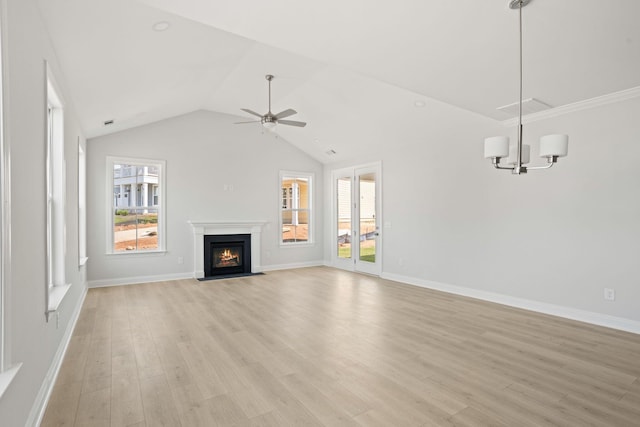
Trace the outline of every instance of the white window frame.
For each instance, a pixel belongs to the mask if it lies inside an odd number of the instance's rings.
[[[111,156],[107,156],[106,160],[107,164],[106,169],[106,202],[107,217],[106,255],[131,256],[146,254],[164,254],[166,251],[166,161],[150,159]],[[158,235],[158,248],[149,250],[115,251],[114,248],[114,192],[114,164],[129,164],[139,166],[150,166],[158,168],[158,183],[159,189],[158,194],[159,198],[157,231]]]
[[[79,257],[78,264],[80,267],[86,264],[88,259],[86,245],[87,240],[86,225],[86,155],[79,137],[78,138],[78,253]]]
[[[6,63],[4,54],[6,50],[4,44],[5,36],[4,29],[6,28],[4,10],[0,10],[0,399],[21,368],[22,363],[16,363],[11,359],[10,342],[10,307],[7,302],[10,298],[11,285],[10,280],[11,276],[10,271],[11,248],[10,241],[11,219],[10,215],[11,209],[10,184],[10,162],[9,147],[5,140],[4,105],[4,64]]]
[[[51,314],[55,312],[72,285],[66,283],[66,273],[65,269],[66,251],[66,171],[64,125],[64,101],[60,95],[61,91],[48,64],[45,61],[46,81],[45,143],[46,147],[46,223],[47,235],[46,268],[45,317],[48,322]]]
[[[286,171],[282,170],[279,174],[278,189],[278,204],[279,232],[278,239],[281,247],[290,247],[313,246],[315,241],[315,229],[314,224],[315,220],[314,205],[313,201],[314,197],[314,187],[315,177],[314,173],[294,171]],[[308,180],[308,209],[300,209],[303,210],[308,210],[308,237],[307,241],[293,242],[284,242],[282,238],[283,222],[283,213],[284,209],[283,202],[286,198],[289,205],[296,195],[284,196],[282,189],[282,185],[284,178],[304,179]],[[288,208],[293,210],[294,208],[290,206]]]
[[[10,197],[10,164],[7,145],[4,140],[3,99],[4,101],[1,77],[0,80],[0,399],[8,388],[23,364],[12,361],[10,352],[9,306],[5,303],[9,300],[10,286],[10,266],[11,250],[10,239],[5,237],[10,235],[11,224],[10,212],[11,208]],[[0,62],[0,75],[3,66]]]

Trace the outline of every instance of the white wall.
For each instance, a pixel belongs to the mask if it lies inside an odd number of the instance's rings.
[[[166,277],[190,277],[194,271],[192,228],[186,221],[264,220],[268,222],[262,233],[262,265],[267,268],[321,263],[323,259],[323,238],[322,215],[318,214],[315,223],[317,239],[314,246],[282,249],[279,244],[278,220],[280,197],[279,170],[310,172],[315,174],[315,203],[321,202],[323,193],[323,174],[322,165],[274,134],[262,131],[259,125],[234,125],[238,117],[202,111],[193,113],[133,129],[89,140],[88,146],[88,177],[89,281],[91,286],[130,282]],[[106,255],[106,231],[108,222],[105,171],[107,156],[135,157],[166,160],[167,204],[167,252],[163,255],[142,254]],[[224,191],[224,185],[233,186],[233,191]],[[178,257],[184,258],[184,264],[178,264]]]
[[[418,141],[404,135],[377,153],[383,164],[383,220],[392,222],[392,228],[383,230],[383,276],[425,286],[441,288],[639,332],[640,328],[640,262],[640,201],[638,195],[640,144],[640,98],[573,113],[525,125],[524,132],[525,143],[531,143],[533,161],[544,164],[537,156],[539,136],[551,133],[570,134],[569,156],[550,169],[519,176],[493,169],[488,161],[482,158],[483,138],[497,134],[515,136],[515,129],[496,128],[481,122],[473,123],[471,115],[459,114],[459,127],[444,124],[429,126],[415,124],[411,129],[423,137]],[[615,288],[616,300],[612,302],[603,299],[603,287]],[[433,121],[451,123],[451,116],[442,111]],[[325,175],[329,180],[330,170],[343,164],[326,167]]]
[[[8,426],[21,426],[35,421],[41,408],[61,351],[71,330],[73,317],[82,301],[86,287],[84,270],[78,267],[78,243],[77,179],[78,137],[84,143],[64,82],[37,8],[33,0],[2,0],[5,16],[4,50],[5,94],[5,141],[9,146],[11,162],[11,276],[7,283],[8,337],[9,354],[13,363],[23,362],[22,368],[0,401],[0,424]],[[46,138],[46,92],[44,60],[49,62],[57,81],[61,86],[65,112],[66,195],[67,201],[66,224],[66,280],[73,285],[59,308],[59,324],[55,320],[55,314],[48,324],[45,319],[46,180],[45,175]]]

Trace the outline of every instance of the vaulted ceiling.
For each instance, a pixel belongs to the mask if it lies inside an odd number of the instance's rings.
[[[392,2],[356,0],[324,0],[320,2],[281,0],[37,0],[86,135],[93,137],[201,109],[248,117],[239,108],[267,111],[267,87],[264,74],[273,74],[273,112],[293,107],[300,113],[290,118],[309,122],[307,128],[277,128],[283,137],[324,162],[325,151],[376,132],[375,122],[417,116],[415,101],[443,102],[498,121],[510,118],[495,108],[518,101],[518,14],[508,7],[508,0],[396,0]],[[640,0],[533,0],[523,10],[524,36],[524,98],[533,97],[556,107],[640,86]],[[152,26],[160,21],[170,23],[166,31],[155,31]],[[114,119],[114,125],[104,126],[103,121]]]

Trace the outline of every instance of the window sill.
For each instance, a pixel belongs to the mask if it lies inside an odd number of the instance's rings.
[[[81,257],[79,260],[79,265],[78,263],[79,267],[80,267],[84,266],[87,262],[88,261],[88,257]]]
[[[310,247],[314,247],[316,243],[312,242],[302,242],[298,243],[280,243],[280,248],[293,248]]]
[[[22,366],[22,362],[12,368],[0,373],[0,400],[4,393],[9,387],[12,381],[15,377]]]
[[[48,314],[56,311],[71,287],[71,284],[67,284],[50,287],[49,291],[48,308],[47,312]]]
[[[106,255],[109,256],[162,256],[166,255],[167,251],[165,250],[158,250],[154,251],[134,251],[112,252],[107,252]]]

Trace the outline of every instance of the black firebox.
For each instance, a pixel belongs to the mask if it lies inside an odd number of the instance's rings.
[[[247,274],[251,273],[251,234],[235,234],[231,235],[204,235],[204,270],[205,278],[222,275]]]

